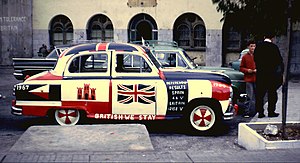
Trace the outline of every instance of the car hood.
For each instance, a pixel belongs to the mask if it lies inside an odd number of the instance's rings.
[[[217,81],[228,84],[229,86],[231,83],[231,81],[229,77],[221,73],[215,72],[206,71],[184,70],[175,70],[173,69],[172,71],[164,70],[163,71],[166,80],[186,80],[190,79],[207,80],[212,80]]]
[[[197,68],[197,69],[202,70],[208,70],[214,72],[220,72],[225,74],[232,80],[243,80],[244,78],[244,74],[241,72],[232,68],[226,67],[212,67],[204,66],[200,66],[198,67]]]

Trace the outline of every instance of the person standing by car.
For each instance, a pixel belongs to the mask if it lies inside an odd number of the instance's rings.
[[[247,46],[249,50],[246,54],[242,56],[240,67],[240,71],[244,73],[244,79],[246,83],[246,91],[248,98],[248,99],[245,104],[246,106],[244,113],[244,117],[249,119],[251,110],[254,108],[255,104],[255,91],[256,85],[255,87],[256,75],[256,67],[253,54],[256,46],[256,43],[252,40],[247,43]]]
[[[283,80],[283,60],[279,50],[278,46],[273,43],[275,35],[270,33],[265,35],[263,43],[257,44],[254,53],[254,59],[256,66],[257,71],[256,76],[256,110],[258,113],[258,118],[262,118],[265,117],[264,110],[263,106],[264,104],[263,100],[266,92],[268,96],[267,100],[268,102],[268,117],[278,117],[280,114],[275,112],[276,108],[276,104],[278,99],[277,90],[282,84]]]
[[[47,47],[45,44],[41,44],[43,45],[39,48],[39,53],[41,53],[43,57],[47,56],[48,52]]]

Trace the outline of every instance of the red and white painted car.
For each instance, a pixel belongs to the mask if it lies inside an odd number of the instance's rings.
[[[97,44],[84,44],[72,47],[62,53],[54,69],[40,73],[29,78],[22,83],[15,85],[14,92],[16,98],[12,103],[12,113],[16,115],[41,116],[53,116],[57,123],[61,125],[76,125],[82,117],[101,119],[120,120],[156,120],[180,118],[184,120],[180,126],[188,129],[195,134],[217,130],[222,124],[223,120],[233,119],[234,112],[231,103],[232,90],[230,79],[223,74],[203,71],[183,70],[178,71],[174,70],[165,70],[161,69],[160,64],[147,48],[137,45],[121,43],[101,43]]]

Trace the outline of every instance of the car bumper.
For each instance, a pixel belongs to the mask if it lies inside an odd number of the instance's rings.
[[[14,116],[15,115],[21,116],[22,114],[23,109],[21,107],[17,107],[15,104],[16,103],[14,99],[12,102],[11,112]]]
[[[227,111],[224,113],[223,118],[225,120],[232,120],[237,113],[237,111],[233,105],[231,103],[228,107]]]
[[[24,80],[24,78],[25,78],[23,73],[22,73],[17,72],[13,73],[14,77],[18,80]]]

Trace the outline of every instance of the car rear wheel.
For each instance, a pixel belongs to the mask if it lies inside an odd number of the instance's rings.
[[[188,128],[188,133],[194,135],[213,134],[217,130],[220,125],[222,121],[222,114],[220,108],[207,102],[196,102],[188,106],[186,114],[185,112],[185,117],[184,119]]]
[[[80,112],[78,110],[70,109],[57,109],[59,110],[55,110],[54,114],[55,120],[59,125],[66,126],[76,125],[78,122],[80,118]]]

